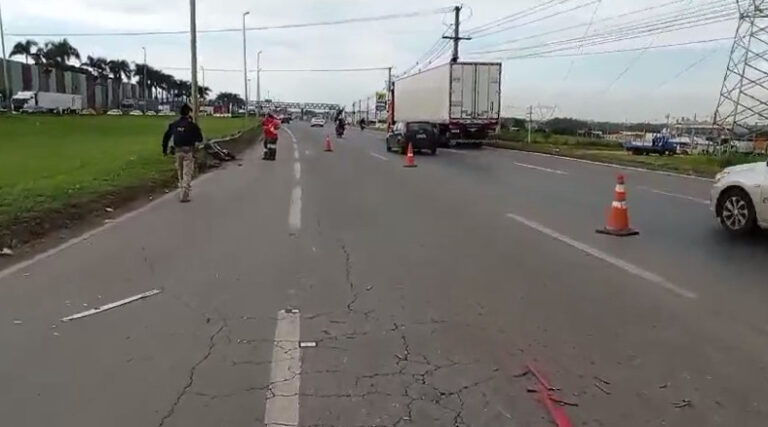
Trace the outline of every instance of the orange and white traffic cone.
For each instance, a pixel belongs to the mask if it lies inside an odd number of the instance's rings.
[[[624,176],[620,174],[617,178],[617,183],[615,189],[615,193],[606,222],[606,226],[602,229],[595,230],[599,233],[615,236],[631,236],[639,234],[639,232],[631,228],[629,224],[628,210],[626,202],[626,198],[625,181]]]
[[[333,151],[330,138],[329,135],[326,135],[324,147],[324,151],[327,152],[331,152]]]
[[[417,167],[414,160],[414,156],[413,152],[412,145],[409,143],[407,147],[407,151],[405,164],[402,166],[410,168]]]

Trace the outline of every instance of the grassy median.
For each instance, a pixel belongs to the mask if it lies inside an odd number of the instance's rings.
[[[521,136],[516,134],[506,134],[487,144],[499,148],[552,154],[593,161],[639,167],[652,170],[666,171],[702,177],[713,177],[724,168],[733,165],[762,161],[766,161],[766,155],[758,155],[734,153],[721,156],[699,155],[685,155],[665,156],[649,155],[645,156],[635,155],[625,151],[618,142],[556,135],[548,138],[542,138],[540,134],[529,143],[520,141]]]
[[[98,116],[72,116],[2,115],[0,119],[0,231],[31,218],[39,219],[79,205],[85,204],[130,188],[147,189],[173,183],[173,166],[171,158],[163,158],[161,151],[161,137],[172,117]],[[206,137],[211,138],[233,134],[243,129],[246,122],[241,119],[203,117],[200,124]]]

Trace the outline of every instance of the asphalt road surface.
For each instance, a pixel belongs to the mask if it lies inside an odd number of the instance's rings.
[[[416,155],[417,168],[402,168],[403,156],[385,151],[382,133],[352,129],[326,154],[322,139],[333,130],[295,122],[282,130],[277,162],[263,162],[258,151],[249,152],[240,167],[233,165],[196,180],[190,205],[166,197],[62,247],[0,274],[0,424],[17,427],[150,426],[554,426],[530,366],[550,381],[553,396],[579,406],[557,406],[574,426],[765,426],[768,408],[768,239],[762,236],[734,240],[718,229],[706,204],[709,181],[632,170],[626,170],[631,222],[642,234],[624,239],[598,235],[619,169],[557,158],[502,150],[441,150],[437,156]],[[60,319],[157,289],[160,293],[67,322]]]

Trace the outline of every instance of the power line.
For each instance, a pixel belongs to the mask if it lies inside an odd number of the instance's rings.
[[[665,8],[671,6],[684,2],[689,2],[689,0],[674,0],[669,2],[635,10],[604,18],[592,23],[602,23],[610,21],[614,21],[620,18],[631,17],[642,13]],[[582,27],[589,26],[589,22],[564,27],[504,41],[500,42],[496,46],[501,46],[514,44],[522,41],[540,38],[540,37],[563,32]],[[701,8],[706,8],[718,3],[723,4],[723,0],[715,0],[703,4],[673,12],[677,14],[684,13],[691,11],[701,11]],[[479,51],[470,52],[473,53],[491,53],[512,50],[508,48],[503,49]],[[609,30],[614,29],[618,29],[629,24],[621,23],[608,28]],[[652,15],[649,19],[653,19]]]
[[[655,35],[680,31],[685,29],[694,28],[710,25],[732,19],[734,14],[726,9],[705,9],[697,13],[682,13],[677,16],[647,24],[639,24],[621,25],[599,33],[595,33],[586,37],[578,37],[547,42],[522,47],[472,52],[474,55],[494,53],[515,52],[530,50],[539,50],[529,55],[537,55],[573,49],[579,46],[586,47],[612,43]],[[517,55],[503,59],[517,58],[521,55]],[[549,48],[549,50],[540,50]]]
[[[478,35],[484,32],[508,23],[520,18],[522,18],[546,9],[552,7],[554,3],[559,1],[558,5],[571,0],[549,0],[542,3],[531,7],[494,20],[488,23],[471,28],[467,31],[467,35]]]
[[[475,38],[484,37],[491,35],[496,34],[518,28],[549,19],[569,13],[579,9],[581,9],[598,2],[601,0],[593,0],[586,3],[579,5],[574,6],[568,9],[547,15],[509,27],[504,27],[490,32],[486,32],[479,36],[475,36]]]
[[[627,73],[652,46],[655,40],[651,40],[646,47],[639,52],[627,65],[623,71],[619,73],[617,77],[606,87],[605,92],[606,93]]]
[[[360,67],[358,68],[317,68],[295,69],[261,69],[261,73],[270,72],[282,72],[286,73],[293,72],[356,72],[379,71],[388,70],[390,67]],[[210,68],[205,67],[205,72],[242,72],[242,69],[232,69]],[[188,71],[192,69],[190,67],[176,66],[155,66],[159,69]],[[251,70],[247,72],[257,72],[256,68]]]
[[[598,2],[595,6],[589,22],[583,36],[585,39],[591,29],[594,19],[601,4],[603,0],[598,0]],[[563,81],[566,81],[570,75],[572,69],[575,62],[575,58],[571,60],[571,61],[568,69],[564,77]],[[578,48],[578,52],[581,52],[583,48],[583,44],[580,44]]]
[[[444,7],[440,8],[432,9],[411,12],[344,19],[280,25],[251,27],[245,29],[247,31],[259,31],[279,29],[300,28],[336,25],[400,19],[439,14],[450,12],[453,7]],[[95,37],[118,36],[122,37],[131,36],[177,35],[189,34],[189,30],[168,30],[170,31],[112,32],[93,32],[71,33],[7,33],[7,35],[17,37]],[[243,28],[221,28],[219,29],[196,30],[198,34],[205,33],[218,33],[241,32]]]
[[[712,49],[708,52],[707,52],[698,59],[684,68],[674,76],[668,80],[659,85],[656,89],[659,89],[677,79],[689,71],[702,63],[718,51],[716,49]]]

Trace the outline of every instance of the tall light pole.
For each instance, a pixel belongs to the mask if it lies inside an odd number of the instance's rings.
[[[242,14],[242,28],[243,50],[243,67],[244,89],[245,111],[245,117],[247,122],[248,114],[248,89],[247,66],[247,60],[246,37],[246,30],[245,23],[246,17],[251,12],[247,11]]]
[[[5,91],[4,96],[7,105],[9,115],[12,111],[11,102],[11,89],[9,85],[9,81],[7,61],[4,36],[4,32],[1,6],[0,9],[0,44],[2,45],[3,65],[4,87]]]
[[[146,48],[142,46],[143,54],[143,87],[144,109],[144,113],[148,112],[147,111],[148,98],[147,97],[147,69]]]
[[[191,70],[192,102],[193,120],[197,121],[199,104],[198,106],[197,59],[197,48],[196,25],[196,0],[190,0],[190,27],[191,49],[191,64],[190,66]]]
[[[257,102],[261,103],[260,102],[261,100],[260,91],[260,73],[261,69],[260,64],[260,57],[262,52],[260,49],[257,53],[257,78],[256,85],[257,83],[256,96]]]

